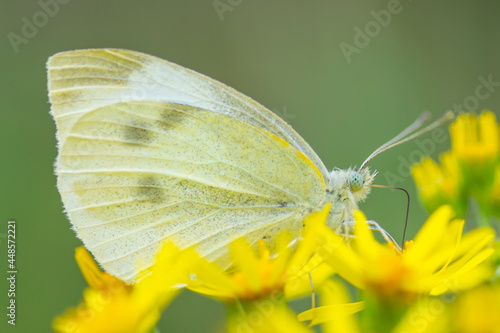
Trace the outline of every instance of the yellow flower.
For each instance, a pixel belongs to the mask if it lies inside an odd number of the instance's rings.
[[[410,306],[433,295],[441,295],[447,292],[454,292],[471,288],[489,279],[494,273],[491,257],[494,252],[491,242],[494,237],[494,230],[488,227],[478,228],[462,236],[464,220],[455,219],[451,206],[442,206],[434,212],[412,241],[407,241],[402,252],[392,243],[379,243],[368,228],[364,215],[359,211],[355,213],[354,237],[348,243],[338,241],[343,238],[332,232],[324,232],[325,237],[334,242],[335,249],[326,260],[339,276],[359,289],[363,302],[351,303],[343,288],[328,280],[320,287],[322,306],[299,314],[299,320],[311,320],[312,324],[323,323],[323,331],[327,333],[344,332],[418,332],[407,325],[403,330],[395,328]],[[361,310],[358,319],[352,315]],[[410,320],[410,326],[416,324]]]
[[[481,114],[479,118],[473,113],[460,115],[450,127],[452,150],[456,155],[458,159],[472,167],[478,167],[480,172],[485,164],[495,162],[500,152],[500,130],[496,121],[495,115],[490,111],[486,111]]]
[[[361,212],[356,212],[355,238],[350,242],[350,246],[345,243],[338,243],[338,247],[327,260],[336,273],[358,288],[364,290],[380,299],[411,302],[419,295],[436,294],[468,288],[483,281],[491,276],[492,270],[478,265],[494,253],[490,245],[491,241],[494,237],[494,232],[491,228],[485,227],[476,229],[462,236],[464,220],[454,219],[453,209],[448,206],[443,206],[433,213],[416,236],[414,241],[407,242],[403,253],[399,253],[391,243],[381,244],[376,241],[371,231],[367,228],[366,219]]]
[[[412,167],[412,173],[420,195],[427,210],[431,213],[444,203],[450,204],[461,217],[465,214],[464,209],[467,203],[467,198],[462,194],[463,182],[459,167],[450,151],[440,156],[441,167],[434,161],[428,157],[423,158],[420,164],[417,164]]]
[[[500,285],[495,284],[491,285],[483,285],[456,295],[451,295],[446,298],[433,297],[425,298],[411,307],[392,333],[496,333],[500,333]]]
[[[226,333],[238,333],[242,332],[249,333],[276,333],[280,332],[289,333],[313,333],[313,331],[297,320],[296,315],[287,306],[283,298],[277,297],[264,297],[248,302],[244,302],[232,304],[227,306],[227,326]]]
[[[500,285],[495,285],[489,286],[485,285],[465,293],[458,298],[452,305],[450,311],[451,322],[453,322],[455,330],[453,332],[471,333],[480,332],[500,333]]]
[[[221,300],[226,304],[228,313],[227,326],[227,332],[312,332],[304,324],[298,321],[295,314],[287,307],[286,299],[304,294],[311,294],[311,288],[307,272],[312,272],[314,284],[318,285],[333,273],[332,269],[322,264],[328,252],[320,248],[321,234],[326,227],[325,222],[331,206],[327,204],[321,213],[314,213],[304,220],[304,232],[300,241],[292,240],[289,234],[283,233],[278,236],[272,255],[269,249],[263,241],[259,242],[256,250],[242,239],[235,240],[230,246],[230,254],[234,265],[228,270],[224,270],[214,263],[200,257],[188,288],[196,292]]]
[[[486,222],[490,216],[500,217],[500,129],[494,114],[489,111],[484,111],[479,117],[474,114],[461,114],[450,126],[452,149],[441,156],[441,167],[426,156],[421,163],[413,166],[412,173],[422,199],[427,209],[432,211],[442,204],[451,204],[460,216],[465,216],[470,197],[475,199],[481,210],[480,222]]]
[[[338,316],[332,321],[333,311],[330,317],[322,326],[324,333],[333,333],[348,332],[352,333],[365,332],[417,333],[500,333],[500,284],[483,285],[456,295],[448,295],[444,297],[424,297],[410,307],[395,326],[387,330],[370,330],[363,326],[361,321],[353,316]]]
[[[152,267],[150,274],[144,277],[134,285],[128,285],[107,273],[101,271],[90,255],[83,247],[77,248],[76,253],[76,258],[82,272],[90,287],[84,291],[83,303],[77,307],[54,319],[53,324],[54,330],[59,333],[114,333],[139,333],[151,331],[159,319],[161,311],[173,298],[187,280],[186,273],[187,266],[193,262],[194,254],[188,251],[179,252],[177,248],[168,242],[158,255],[155,263]]]
[[[305,285],[304,281],[308,281],[307,273],[314,270],[313,279],[318,283],[334,273],[330,268],[321,266],[325,253],[317,251],[320,245],[318,241],[319,235],[326,227],[325,223],[331,205],[326,205],[322,212],[310,215],[304,222],[303,240],[298,241],[292,240],[289,234],[283,233],[278,236],[272,256],[264,241],[260,241],[256,252],[244,239],[237,239],[230,244],[230,254],[234,265],[228,270],[224,270],[214,263],[199,258],[194,278],[187,287],[196,292],[207,295],[226,302],[253,300],[272,295],[286,292],[288,296],[295,296],[301,294],[305,291],[310,293],[310,285]]]

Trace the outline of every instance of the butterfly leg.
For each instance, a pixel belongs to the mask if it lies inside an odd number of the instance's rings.
[[[347,222],[343,221],[345,216],[345,211],[343,211],[341,216],[341,220],[344,222],[341,223],[341,227],[338,229],[342,229],[342,233],[339,233],[340,230],[337,231],[338,234],[345,238],[345,240],[349,245],[349,240],[352,238],[354,238],[354,235],[352,234],[354,223],[345,223]]]
[[[392,236],[376,222],[372,220],[368,220],[367,223],[370,230],[374,230],[379,232],[388,243],[393,243],[397,251],[401,253],[402,251],[401,247],[398,244]]]
[[[385,240],[386,242],[391,243],[393,244],[398,252],[402,252],[402,250],[393,237],[384,229],[376,222],[372,220],[367,220],[369,221],[366,221],[370,230],[378,231],[382,236]],[[351,226],[349,227],[354,227],[354,226],[356,222],[354,221],[347,221],[342,223]],[[353,236],[347,235],[343,235],[341,236],[348,237],[355,237]]]

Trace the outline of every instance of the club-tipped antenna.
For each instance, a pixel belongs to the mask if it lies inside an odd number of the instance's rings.
[[[407,190],[403,188],[390,186],[380,185],[371,184],[370,186],[372,187],[383,188],[394,189],[401,190],[405,192],[407,197],[407,204],[406,215],[403,233],[401,247],[401,249],[404,249],[405,242],[405,238],[407,227],[409,215],[410,203],[410,196]]]
[[[417,129],[421,128],[430,118],[430,113],[426,112],[422,113],[412,124],[392,139],[378,148],[364,161],[359,169],[361,170],[366,164],[376,156],[383,152],[396,146],[411,140],[440,126],[450,121],[455,117],[452,111],[448,111],[440,118],[434,122],[423,128],[417,131]]]

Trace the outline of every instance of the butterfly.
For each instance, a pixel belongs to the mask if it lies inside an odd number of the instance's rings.
[[[51,112],[57,127],[58,154],[55,164],[57,184],[65,210],[75,232],[103,268],[111,274],[129,283],[136,281],[153,263],[157,252],[165,241],[171,241],[180,248],[193,247],[204,257],[225,267],[231,265],[227,246],[235,239],[243,237],[251,244],[263,239],[271,249],[279,233],[286,231],[296,238],[300,238],[304,219],[310,214],[321,210],[328,203],[332,204],[327,222],[328,226],[337,231],[352,224],[354,211],[370,192],[370,187],[376,174],[363,165],[358,169],[328,171],[311,147],[286,122],[252,99],[217,81],[176,64],[140,52],[118,49],[90,49],[57,53],[48,60],[48,87]],[[388,149],[417,127],[413,125],[378,150]]]

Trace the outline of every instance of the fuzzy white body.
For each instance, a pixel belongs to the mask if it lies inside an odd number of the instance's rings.
[[[355,171],[351,169],[346,170],[336,169],[331,172],[331,188],[327,190],[326,201],[332,203],[327,223],[332,229],[339,233],[349,231],[348,226],[343,222],[349,222],[354,221],[353,212],[358,209],[358,203],[364,201],[370,192],[370,186],[377,173],[372,173],[366,168],[360,171],[360,172],[364,179],[362,187],[358,191],[353,191],[349,183],[349,176]]]

